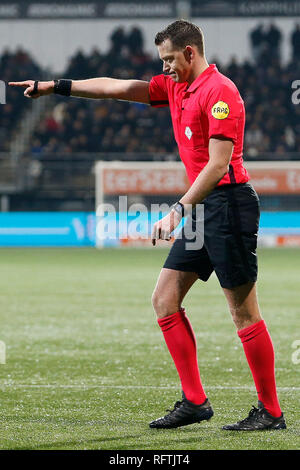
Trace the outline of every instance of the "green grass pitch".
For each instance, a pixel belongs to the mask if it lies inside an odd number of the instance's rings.
[[[300,339],[299,322],[299,283],[300,249],[260,249],[259,254],[259,296],[261,307],[276,349],[277,382],[281,404],[286,416],[288,427],[286,431],[235,433],[221,431],[222,425],[245,417],[257,399],[248,367],[222,292],[215,277],[204,283],[196,282],[184,303],[197,337],[199,363],[203,383],[216,413],[211,421],[174,430],[152,430],[148,428],[149,421],[160,416],[180,398],[180,386],[175,368],[167,351],[150,302],[151,294],[166,253],[162,248],[96,251],[92,249],[1,249],[1,286],[0,290],[1,320],[0,340],[6,343],[6,364],[0,364],[0,416],[1,424],[0,449],[89,449],[130,450],[251,449],[299,449],[300,442],[299,409],[300,388],[299,383],[300,364],[291,357],[298,357],[292,343]]]

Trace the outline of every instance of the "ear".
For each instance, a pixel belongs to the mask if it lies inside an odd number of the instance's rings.
[[[190,63],[195,56],[195,53],[193,47],[188,45],[188,47],[187,45],[184,51],[184,54],[187,61]]]

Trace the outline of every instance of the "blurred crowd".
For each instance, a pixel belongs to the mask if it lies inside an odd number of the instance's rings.
[[[292,103],[292,82],[300,78],[300,25],[296,24],[289,38],[291,49],[291,57],[289,62],[282,66],[282,46],[283,34],[273,22],[267,26],[260,24],[251,31],[250,38],[253,55],[253,66],[247,67],[247,63],[240,67],[233,63],[228,66],[228,74],[237,85],[245,101],[247,120],[245,136],[245,151],[246,157],[266,152],[275,152],[281,154],[288,152],[300,152],[300,107]]]
[[[14,135],[21,117],[25,109],[28,110],[29,101],[24,99],[23,95],[17,88],[6,86],[6,104],[0,107],[0,152],[9,151],[10,142]],[[7,83],[9,81],[20,81],[28,79],[28,77],[41,77],[41,69],[35,62],[30,55],[21,48],[18,48],[14,53],[6,49],[0,57],[0,74],[1,80]]]
[[[273,57],[280,61],[282,53],[282,44],[283,36],[281,30],[277,27],[275,23],[271,23],[267,26],[260,22],[250,33],[250,39],[255,62],[257,63],[264,62],[269,62]],[[292,60],[299,60],[300,48],[300,24],[296,24],[295,27],[290,36],[290,43],[292,51]]]
[[[177,149],[171,128],[170,112],[168,108],[157,110],[143,104],[115,101],[70,99],[59,97],[55,97],[57,104],[39,125],[32,140],[32,152],[36,154],[43,153],[68,153],[95,152],[114,153],[118,152],[137,153],[137,152],[154,154],[177,153]],[[126,79],[134,78],[144,80],[150,80],[152,76],[161,73],[161,62],[150,57],[144,50],[142,32],[135,26],[127,35],[120,26],[111,34],[111,47],[107,54],[103,54],[97,49],[93,49],[89,55],[85,55],[82,51],[78,51],[70,60],[68,67],[64,74],[64,78],[83,79],[100,76],[105,76]]]
[[[106,100],[86,100],[53,96],[55,105],[38,125],[31,140],[31,152],[37,156],[47,153],[63,153],[68,154],[90,152],[123,152],[134,153],[139,152],[152,154],[154,159],[157,154],[170,154],[177,155],[177,149],[173,135],[169,108],[153,109],[147,105]],[[216,61],[219,70],[235,82],[245,102],[247,119],[245,137],[245,158],[252,158],[259,154],[295,152],[300,152],[300,107],[293,104],[291,98],[292,93],[291,82],[300,78],[300,28],[297,24],[290,38],[292,49],[292,58],[290,63],[282,65],[281,50],[282,33],[274,23],[267,28],[259,24],[250,34],[253,56],[252,60],[240,63],[233,57],[229,64],[220,64]],[[160,61],[151,57],[145,52],[142,32],[136,26],[127,34],[121,26],[111,34],[111,48],[105,55],[95,48],[88,54],[79,51],[72,57],[64,74],[64,78],[83,79],[100,76],[107,76],[126,79],[131,78],[150,80],[152,76],[162,72],[162,65]],[[12,56],[7,52],[1,59],[1,72],[8,66],[7,77],[13,76],[17,79],[40,75],[38,68],[24,52]],[[19,90],[10,92],[15,99],[9,101],[10,105],[2,106],[1,127],[10,126],[18,117],[17,112],[21,112],[25,101]],[[20,59],[24,64],[24,68],[20,66]]]

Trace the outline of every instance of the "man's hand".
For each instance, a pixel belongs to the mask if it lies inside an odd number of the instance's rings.
[[[31,80],[25,80],[27,81],[15,82],[9,82],[8,85],[26,88],[24,92],[24,96],[28,98],[34,99],[53,93],[54,83],[54,81],[38,81],[37,88],[36,92],[34,92],[34,87],[35,81]]]
[[[173,231],[179,224],[182,218],[176,211],[172,209],[170,213],[166,216],[154,224],[151,237],[152,241],[152,245],[155,246],[157,239],[161,239],[169,241],[171,238],[170,236]]]

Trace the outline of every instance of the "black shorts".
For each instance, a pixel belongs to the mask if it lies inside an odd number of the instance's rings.
[[[187,249],[186,244],[192,242],[184,235],[184,229],[174,243],[163,267],[186,272],[195,272],[201,280],[207,281],[214,270],[223,288],[232,288],[250,281],[255,282],[257,278],[257,259],[256,250],[260,211],[258,196],[251,184],[247,183],[220,186],[214,189],[203,202],[204,206],[204,242],[201,249]]]

